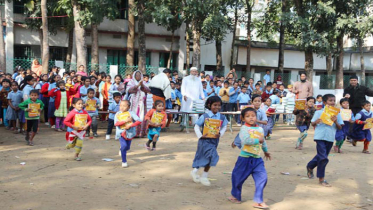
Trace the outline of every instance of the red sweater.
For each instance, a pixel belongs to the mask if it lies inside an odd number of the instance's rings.
[[[78,114],[84,114],[88,115],[87,118],[87,125],[91,125],[92,121],[92,120],[88,113],[84,110],[83,110],[79,112],[78,110],[74,109],[73,110],[69,112],[64,121],[64,124],[68,127],[72,128],[73,124],[74,126],[75,119],[75,115]]]
[[[44,97],[49,97],[48,92],[49,87],[49,83],[48,82],[44,84],[41,88],[40,92],[43,96]]]
[[[145,119],[143,120],[149,120],[150,122],[153,115],[154,111],[155,112],[157,111],[154,109],[153,109],[149,110],[149,112],[145,115]],[[160,112],[165,115],[164,116],[164,117],[161,123],[161,127],[164,128],[166,126],[167,116],[167,115],[165,111]]]
[[[48,96],[51,97],[55,97],[55,108],[58,109],[59,109],[60,104],[61,100],[61,91],[59,89],[55,88],[54,88],[53,89],[49,91]],[[67,106],[68,110],[70,106],[70,99],[69,101],[70,95],[74,95],[76,92],[74,88],[70,88],[69,91],[66,91]]]

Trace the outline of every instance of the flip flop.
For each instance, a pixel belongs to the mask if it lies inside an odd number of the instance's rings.
[[[324,181],[319,182],[319,184],[325,187],[332,187],[326,180],[322,180]]]
[[[227,198],[229,202],[230,201],[232,203],[237,204],[241,204],[241,201],[238,201],[236,198],[230,197]]]
[[[151,151],[150,145],[149,148],[145,143],[144,146],[148,151]]]
[[[263,206],[259,204],[257,205],[253,205],[254,208],[263,209],[269,209],[269,206]]]
[[[313,179],[314,177],[313,170],[307,167],[307,175],[309,179]]]
[[[34,144],[31,140],[28,145],[30,146],[34,146]]]
[[[372,154],[367,150],[363,150],[362,153],[367,154]]]
[[[80,161],[83,160],[79,157],[76,157],[75,159],[76,161]]]

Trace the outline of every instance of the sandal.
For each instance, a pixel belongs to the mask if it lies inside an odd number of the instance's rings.
[[[321,181],[320,180],[319,184],[325,187],[333,187],[325,180]]]
[[[237,204],[241,204],[241,201],[238,200],[232,196],[227,198],[231,203]]]
[[[263,209],[269,209],[269,205],[268,207],[265,203],[261,204],[254,204],[253,206],[254,208]]]
[[[362,153],[367,154],[372,154],[367,150],[363,150]]]
[[[83,160],[79,157],[76,157],[75,159],[76,161],[80,161]]]
[[[357,142],[356,140],[352,140],[352,142],[351,142],[353,146],[356,146]]]
[[[31,140],[28,145],[30,146],[34,146],[34,144]]]
[[[314,178],[313,169],[311,169],[307,167],[307,175],[309,179],[313,179]]]
[[[151,150],[150,146],[147,146],[147,144],[144,144],[145,148],[149,151],[151,151]]]

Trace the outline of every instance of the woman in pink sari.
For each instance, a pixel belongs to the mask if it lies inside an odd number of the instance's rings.
[[[132,79],[128,82],[127,87],[128,88],[126,88],[129,99],[131,103],[130,110],[131,111],[135,112],[141,120],[143,122],[136,129],[136,137],[145,137],[146,135],[146,122],[144,122],[144,118],[146,113],[146,94],[150,92],[150,90],[143,82],[143,74],[138,70],[133,73]]]
[[[34,59],[32,63],[32,64],[31,68],[32,72],[36,73],[38,77],[41,75],[42,71],[42,67],[37,59]]]

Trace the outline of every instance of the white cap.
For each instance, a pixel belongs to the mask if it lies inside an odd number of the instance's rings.
[[[198,71],[197,67],[191,67],[190,71],[191,69],[191,71],[194,70]]]

